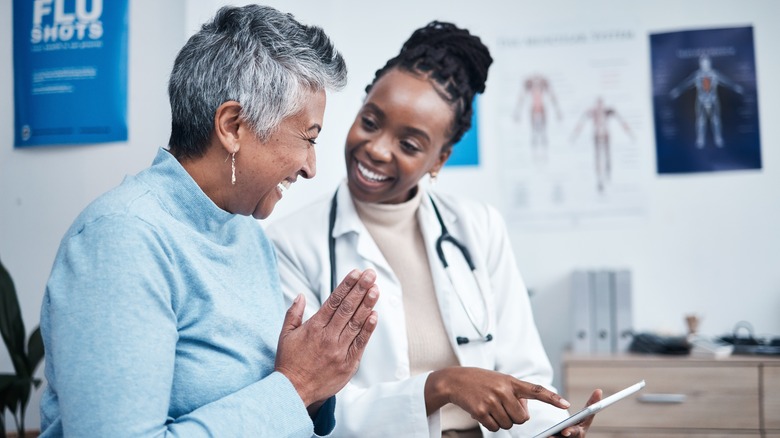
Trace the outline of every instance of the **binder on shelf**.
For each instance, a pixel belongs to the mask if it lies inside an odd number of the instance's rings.
[[[627,351],[632,340],[633,334],[632,301],[631,272],[625,269],[613,271],[613,307],[614,315],[613,320],[614,324],[613,328],[614,340],[613,352],[621,353]]]
[[[633,339],[632,294],[631,271],[627,269],[617,269],[583,270],[574,270],[571,275],[570,292],[570,317],[572,328],[570,335],[570,345],[572,353],[587,354],[605,354],[626,352]]]
[[[592,349],[591,328],[591,322],[590,271],[573,271],[571,278],[570,301],[571,311],[570,311],[572,327],[571,338],[571,350],[575,353],[590,354]]]
[[[593,345],[592,352],[597,354],[608,353],[612,353],[613,335],[613,316],[611,276],[610,271],[604,270],[593,271],[592,280],[592,318],[591,322],[593,337]]]

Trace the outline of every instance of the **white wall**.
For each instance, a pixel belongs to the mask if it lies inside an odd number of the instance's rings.
[[[514,30],[574,23],[596,27],[601,23],[623,23],[641,35],[672,30],[752,25],[754,29],[763,165],[763,170],[672,176],[656,176],[652,138],[638,139],[647,145],[647,214],[641,218],[609,225],[540,232],[513,227],[510,231],[520,269],[534,293],[532,301],[543,340],[554,363],[558,365],[568,337],[568,275],[574,268],[629,267],[634,275],[634,320],[636,329],[682,334],[686,312],[703,315],[700,331],[706,335],[726,334],[741,320],[750,320],[758,335],[780,336],[780,212],[780,153],[780,126],[774,122],[780,115],[780,61],[779,2],[771,0],[712,0],[624,2],[619,0],[493,1],[478,2],[445,0],[380,2],[353,0],[278,0],[265,3],[294,14],[300,21],[322,25],[345,57],[349,68],[349,83],[346,91],[329,96],[324,129],[318,145],[318,176],[312,181],[299,182],[271,216],[270,222],[322,195],[331,192],[344,173],[343,140],[364,95],[364,87],[386,60],[395,55],[413,30],[434,19],[449,20],[468,28],[490,46]],[[500,208],[502,204],[500,139],[495,130],[497,91],[494,74],[481,103],[481,166],[477,168],[446,168],[440,176],[437,188],[490,202]],[[218,0],[190,0],[186,26],[191,30],[226,2]],[[637,87],[647,91],[647,114],[651,114],[649,38],[644,37],[644,52],[637,53],[646,75],[636,78]],[[645,126],[652,126],[653,120],[644,120]]]
[[[13,149],[12,0],[0,0],[0,153],[0,257],[14,280],[28,333],[39,324],[40,305],[46,282],[60,239],[80,211],[98,195],[117,185],[125,175],[137,172],[150,164],[158,147],[166,145],[170,129],[170,114],[167,96],[167,78],[176,54],[185,41],[184,22],[184,1],[130,0],[128,110],[129,142],[82,146]],[[28,428],[38,428],[40,389],[31,401],[26,421]],[[0,346],[0,373],[13,370],[4,348]],[[13,430],[13,421],[9,416],[6,421],[9,430]],[[42,365],[37,372],[42,376]]]
[[[433,19],[451,20],[470,29],[491,46],[501,33],[519,27],[578,21],[596,23],[606,18],[625,20],[649,31],[752,24],[755,31],[764,170],[703,175],[652,177],[647,217],[616,226],[551,232],[533,232],[516,228],[510,230],[521,271],[535,292],[533,302],[542,337],[554,362],[558,363],[568,332],[566,295],[568,272],[577,267],[619,266],[631,268],[635,278],[635,322],[639,329],[681,331],[683,314],[692,311],[705,315],[701,331],[707,334],[727,333],[738,320],[751,320],[758,333],[780,336],[780,270],[776,266],[780,256],[780,204],[776,190],[780,185],[780,127],[772,122],[780,116],[780,84],[773,79],[780,76],[779,31],[780,2],[769,0],[710,0],[626,2],[620,0],[517,2],[414,1],[370,2],[355,0],[275,0],[266,3],[295,14],[299,20],[323,26],[347,59],[351,78],[347,90],[329,96],[324,130],[318,143],[318,176],[312,181],[299,182],[269,220],[273,220],[322,194],[330,193],[343,175],[343,139],[362,98],[364,86],[414,29]],[[165,82],[175,55],[187,36],[224,2],[214,0],[130,1],[129,142],[100,145],[13,150],[13,120],[11,0],[0,0],[0,221],[0,257],[15,279],[28,332],[36,325],[45,284],[61,236],[79,212],[99,194],[118,184],[123,176],[149,166],[157,147],[167,144],[170,117]],[[493,112],[490,82],[482,106],[482,165],[475,169],[448,168],[441,176],[438,188],[484,199],[500,207],[502,197],[497,134],[489,129]],[[38,427],[38,392],[29,407],[28,426]],[[6,355],[0,351],[0,373],[12,369]],[[649,89],[649,74],[636,82]],[[649,63],[649,53],[638,53],[644,63]]]

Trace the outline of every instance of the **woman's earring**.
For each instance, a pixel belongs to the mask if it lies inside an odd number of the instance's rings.
[[[231,155],[231,168],[232,172],[231,179],[231,184],[234,185],[236,184],[236,174],[235,161],[235,157],[237,149],[238,148],[234,146],[234,150],[232,154]]]
[[[437,180],[437,178],[438,172],[430,172],[429,177],[430,175],[430,182],[431,184],[435,184]]]

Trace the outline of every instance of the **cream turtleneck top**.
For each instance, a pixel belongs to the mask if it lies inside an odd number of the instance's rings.
[[[437,301],[435,289],[423,238],[417,217],[417,212],[422,200],[422,192],[418,189],[414,197],[404,203],[396,204],[387,204],[365,203],[353,199],[358,214],[401,284],[409,350],[410,374],[414,376],[426,372],[459,365],[458,361],[447,335]],[[442,408],[442,430],[454,429],[463,430],[478,426],[477,422],[467,413],[455,405],[449,404]]]

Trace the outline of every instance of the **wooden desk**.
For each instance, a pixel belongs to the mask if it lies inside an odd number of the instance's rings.
[[[602,388],[607,396],[644,378],[647,384],[642,391],[598,414],[588,434],[588,438],[621,438],[625,437],[658,438],[696,437],[701,438],[780,438],[780,358],[772,356],[734,356],[724,359],[701,359],[681,356],[619,355],[592,356],[564,355],[562,383],[566,397],[577,408],[584,404],[594,388]]]

